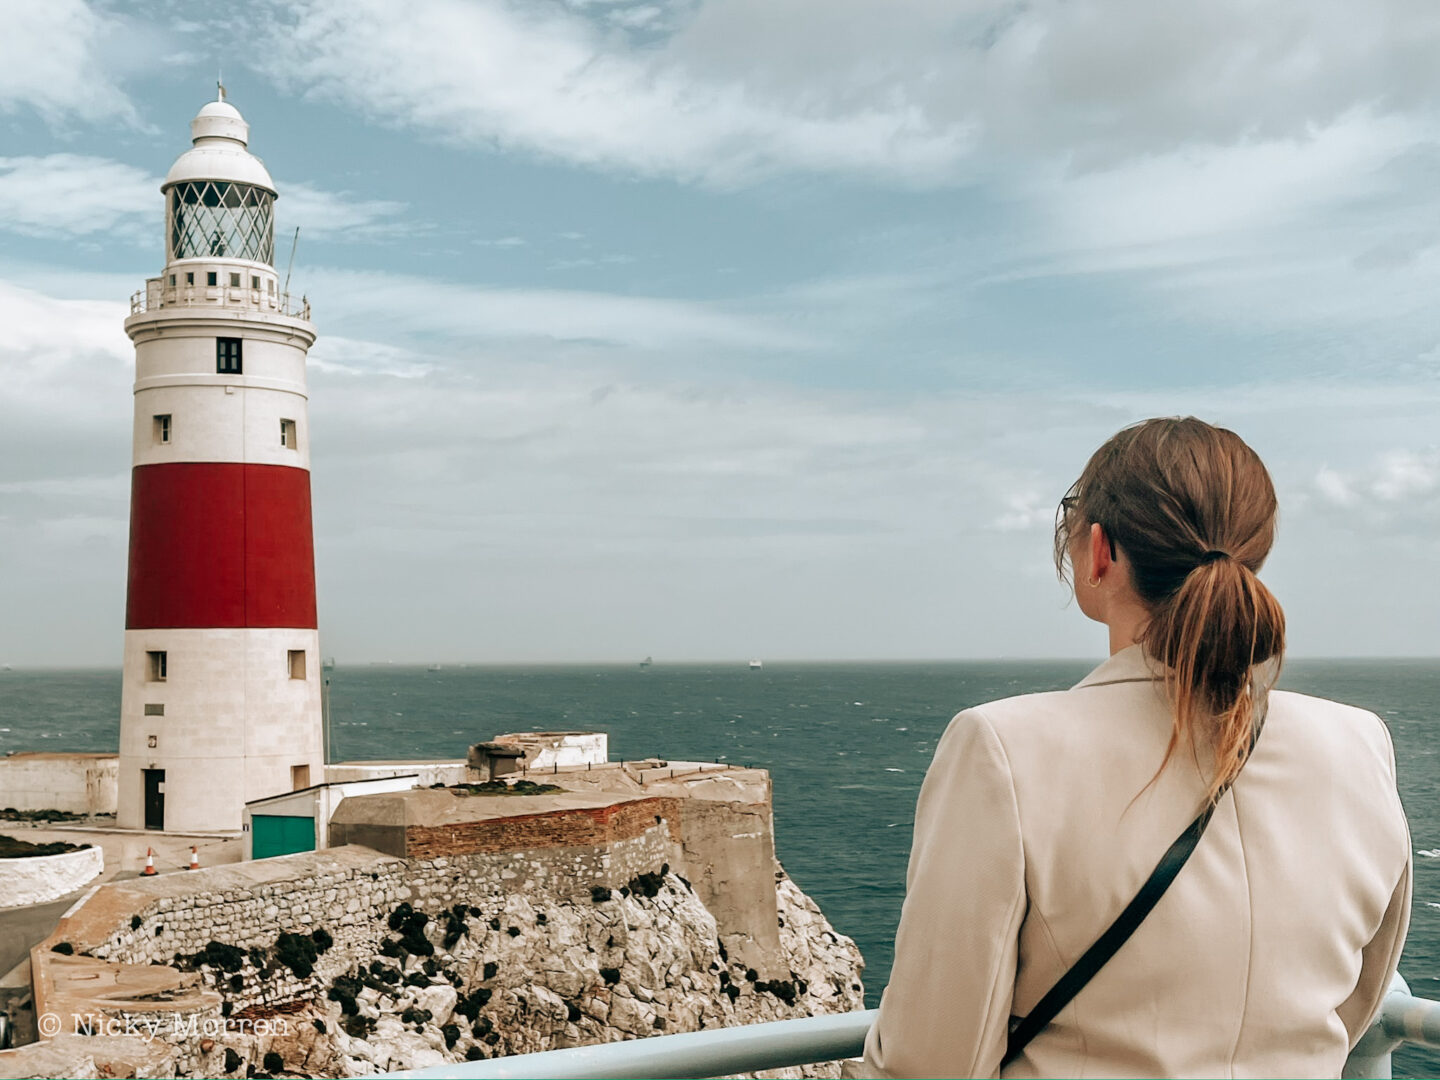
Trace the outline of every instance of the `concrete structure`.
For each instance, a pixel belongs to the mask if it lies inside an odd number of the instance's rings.
[[[204,106],[191,124],[194,146],[179,157],[165,179],[167,265],[134,299],[125,327],[136,348],[131,519],[118,789],[118,824],[123,827],[188,831],[240,831],[245,801],[311,785],[323,778],[320,658],[316,617],[310,499],[306,355],[315,338],[307,304],[292,304],[274,270],[273,206],[277,191],[262,162],[247,151],[248,124],[222,97]]]
[[[340,802],[330,821],[331,845],[356,844],[407,859],[449,858],[506,851],[571,851],[571,873],[605,878],[611,851],[656,827],[665,829],[662,858],[684,874],[714,917],[727,950],[768,979],[784,975],[774,967],[780,954],[775,892],[771,871],[775,863],[770,784],[767,772],[711,763],[650,761],[549,766],[528,779],[562,788],[559,792],[521,796],[474,793],[467,789],[418,787],[404,792],[349,797]],[[533,738],[528,733],[497,736],[494,743],[511,744]]]
[[[92,816],[116,813],[118,759],[115,754],[38,752],[21,752],[0,759],[0,802],[4,807],[19,810],[55,810]]]
[[[92,846],[58,854],[0,859],[0,909],[46,903],[64,896],[93,881],[103,870],[102,848]]]
[[[341,783],[401,776],[415,776],[415,786],[428,787],[437,784],[453,785],[467,782],[470,778],[465,760],[392,760],[388,761],[355,761],[328,764],[325,769],[325,780],[330,783]]]
[[[608,760],[608,735],[602,732],[571,731],[567,732],[528,732],[497,735],[486,745],[501,745],[518,747],[524,754],[522,768],[528,770],[547,769],[557,766],[564,768],[603,763]]]
[[[497,741],[489,741],[471,745],[469,749],[466,762],[468,771],[478,777],[481,781],[496,780],[522,771],[526,753],[524,749],[518,746]]]
[[[335,808],[345,797],[403,791],[416,786],[418,775],[409,775],[314,785],[308,788],[251,801],[244,809],[244,856],[246,860],[313,850],[323,850],[330,847],[330,821]]]

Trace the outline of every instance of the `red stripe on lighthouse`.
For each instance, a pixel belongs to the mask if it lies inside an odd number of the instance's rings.
[[[135,467],[133,473],[126,629],[271,627],[309,629],[317,628],[309,471],[287,466],[216,463],[172,463]]]

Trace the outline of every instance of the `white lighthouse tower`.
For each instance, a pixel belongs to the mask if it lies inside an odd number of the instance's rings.
[[[192,831],[240,831],[244,802],[323,781],[320,660],[315,598],[305,363],[315,335],[306,304],[293,304],[279,285],[274,267],[274,184],[262,162],[247,151],[249,128],[222,91],[191,122],[193,146],[178,158],[161,187],[166,199],[166,266],[134,299],[125,327],[136,349],[132,491],[121,729],[118,823],[121,827]]]

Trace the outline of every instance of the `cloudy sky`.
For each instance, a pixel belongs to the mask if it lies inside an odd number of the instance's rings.
[[[220,71],[280,189],[281,230],[302,227],[293,287],[310,295],[321,338],[310,356],[316,540],[323,649],[345,661],[489,661],[1096,656],[1104,636],[1068,603],[1048,561],[1051,510],[1091,450],[1118,427],[1147,415],[1192,413],[1237,429],[1268,461],[1280,491],[1283,529],[1265,576],[1288,609],[1296,655],[1434,655],[1440,638],[1440,12],[1432,3],[1214,0],[1201,6],[1086,0],[952,4],[929,0],[349,0],[221,5],[52,1],[7,6],[0,60],[0,662],[117,665],[122,639],[133,354],[121,327],[129,296],[163,263],[160,182]]]

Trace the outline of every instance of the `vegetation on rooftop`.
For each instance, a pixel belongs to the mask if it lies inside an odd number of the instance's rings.
[[[527,779],[520,779],[512,783],[502,780],[493,780],[480,783],[455,785],[449,787],[457,795],[463,797],[474,795],[485,796],[526,796],[559,792],[565,789],[552,784],[538,784]]]

